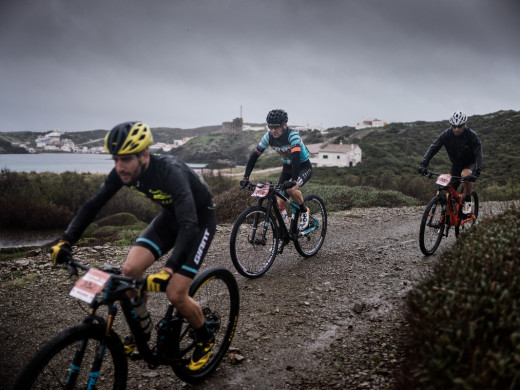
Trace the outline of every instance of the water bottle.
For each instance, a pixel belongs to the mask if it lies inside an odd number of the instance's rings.
[[[138,316],[140,321],[140,325],[143,330],[145,334],[150,334],[152,330],[152,325],[150,315],[146,307],[145,303],[144,303],[140,300],[133,300],[132,302],[134,311],[137,315]]]
[[[283,205],[280,205],[280,210],[283,220],[286,225],[289,224],[289,218],[287,212],[287,211]]]

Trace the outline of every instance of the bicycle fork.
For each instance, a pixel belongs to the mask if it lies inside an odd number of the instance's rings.
[[[69,372],[66,383],[68,388],[75,388],[85,354],[89,339],[85,338],[78,343],[76,349]],[[106,354],[107,344],[105,340],[102,340],[96,348],[94,359],[90,370],[89,377],[86,389],[95,389],[97,384],[102,363]],[[105,336],[108,337],[110,335],[114,317],[117,312],[117,307],[113,304],[108,311],[108,319],[106,323],[100,318],[95,315],[96,307],[92,305],[89,309],[89,315],[84,322],[93,323],[95,318],[101,323],[105,325]]]

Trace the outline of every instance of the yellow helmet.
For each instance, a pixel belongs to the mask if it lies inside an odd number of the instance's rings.
[[[106,134],[104,142],[104,147],[106,152],[113,155],[132,154],[138,153],[144,150],[153,143],[153,137],[149,127],[141,122],[124,122],[114,127],[111,131]]]

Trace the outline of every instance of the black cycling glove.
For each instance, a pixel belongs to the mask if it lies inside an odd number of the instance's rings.
[[[250,182],[249,183],[249,179],[248,177],[244,177],[240,182],[240,186],[243,188],[245,188]]]

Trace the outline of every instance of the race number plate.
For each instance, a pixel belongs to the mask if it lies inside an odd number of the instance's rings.
[[[436,183],[443,186],[446,186],[450,183],[451,179],[451,175],[447,174],[443,174],[439,176],[438,177]]]
[[[257,183],[255,190],[252,194],[251,196],[253,197],[262,198],[266,196],[269,192],[269,185],[265,185],[260,183],[258,185]]]
[[[104,272],[98,269],[91,269],[79,279],[77,281],[72,289],[70,293],[71,296],[88,303],[92,303],[96,295],[97,294],[102,291],[105,286],[110,278],[110,274]]]

